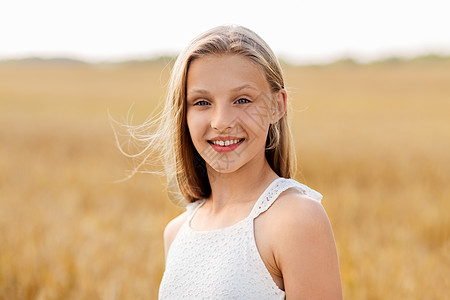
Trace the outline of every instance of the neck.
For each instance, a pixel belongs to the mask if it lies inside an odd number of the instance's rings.
[[[257,198],[273,180],[279,177],[271,168],[265,158],[258,165],[254,165],[250,168],[242,168],[230,173],[220,173],[207,166],[208,172],[212,192],[210,197],[212,212],[218,212],[225,208],[237,204],[241,204],[256,201]]]

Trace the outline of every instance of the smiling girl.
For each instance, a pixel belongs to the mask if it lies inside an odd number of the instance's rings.
[[[342,299],[342,294],[337,253],[330,223],[320,202],[323,196],[293,179],[295,155],[287,119],[287,95],[280,66],[269,46],[256,34],[250,30],[239,26],[220,26],[205,33],[194,40],[179,56],[172,72],[167,100],[160,127],[166,140],[158,145],[165,156],[169,169],[174,175],[179,192],[188,203],[186,211],[168,224],[164,233],[166,265],[159,292],[159,299]],[[149,146],[156,146],[154,139]]]

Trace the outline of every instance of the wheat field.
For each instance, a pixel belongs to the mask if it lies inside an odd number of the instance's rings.
[[[124,123],[131,105],[135,124],[145,120],[163,99],[170,68],[163,63],[108,65],[41,63],[1,63],[0,68],[0,299],[156,299],[164,265],[162,231],[169,220],[184,210],[168,200],[164,178],[157,175],[138,174],[129,180],[118,183],[133,166],[116,148],[107,113]],[[324,194],[323,204],[330,218],[336,240],[345,299],[446,299],[450,291],[450,64],[401,63],[357,66],[337,65],[322,67],[284,67],[292,109],[290,114],[300,168],[295,178]]]

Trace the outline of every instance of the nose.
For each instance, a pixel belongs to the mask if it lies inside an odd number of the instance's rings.
[[[211,127],[216,130],[220,132],[226,132],[226,131],[231,129],[233,125],[234,119],[233,113],[231,109],[225,105],[217,105],[214,109],[214,111],[211,118]]]

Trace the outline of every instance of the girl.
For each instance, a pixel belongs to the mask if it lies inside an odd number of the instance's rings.
[[[240,26],[220,26],[205,33],[194,40],[178,57],[171,76],[168,99],[162,116],[159,138],[169,137],[157,145],[153,139],[147,147],[159,146],[167,161],[167,165],[175,177],[180,193],[188,201],[187,210],[168,224],[164,233],[166,265],[159,292],[160,299],[342,299],[341,286],[336,248],[329,220],[320,202],[322,197],[319,193],[292,179],[294,168],[294,151],[287,121],[287,95],[280,66],[269,46],[256,34],[250,30]]]

